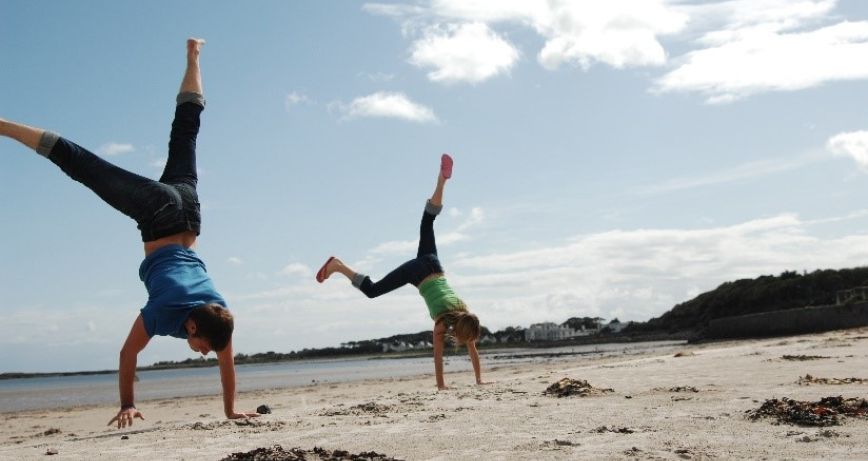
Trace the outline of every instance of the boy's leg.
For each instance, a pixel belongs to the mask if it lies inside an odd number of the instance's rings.
[[[112,207],[137,221],[147,216],[147,203],[143,203],[142,196],[158,186],[156,182],[127,171],[114,165],[76,144],[63,138],[52,132],[0,119],[0,135],[12,138],[31,148],[57,165],[69,176],[89,188]]]
[[[13,139],[38,152],[44,156],[48,156],[44,149],[40,150],[40,141],[45,130],[1,119],[0,120],[0,136],[4,136]]]
[[[187,39],[187,65],[176,102],[177,102],[170,138],[168,159],[160,182],[169,183],[183,182],[195,187],[197,182],[196,159],[196,140],[200,125],[200,116],[205,104],[203,95],[201,75],[199,64],[199,52],[205,40]]]

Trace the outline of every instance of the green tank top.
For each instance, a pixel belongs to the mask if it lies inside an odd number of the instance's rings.
[[[420,284],[418,288],[421,296],[423,297],[429,310],[431,318],[435,320],[441,315],[451,310],[463,309],[463,302],[457,297],[452,289],[447,283],[445,277],[442,276],[431,279]]]

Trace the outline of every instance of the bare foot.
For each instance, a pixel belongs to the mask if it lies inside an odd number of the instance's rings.
[[[206,43],[204,39],[196,38],[188,38],[186,43],[187,47],[187,51],[188,57],[198,57],[201,47]]]

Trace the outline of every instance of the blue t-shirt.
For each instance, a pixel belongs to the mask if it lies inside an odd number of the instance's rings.
[[[168,245],[153,252],[146,257],[141,264],[139,271],[140,278],[145,284],[149,297],[147,304],[140,310],[147,334],[152,337],[156,335],[169,336],[186,339],[188,335],[184,327],[184,323],[192,310],[205,304],[214,303],[227,307],[225,301],[216,290],[212,281],[207,273],[205,265],[195,252],[180,245]]]

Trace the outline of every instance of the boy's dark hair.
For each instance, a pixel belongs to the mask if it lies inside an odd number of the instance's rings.
[[[234,322],[232,314],[224,307],[218,304],[210,303],[194,309],[190,313],[188,318],[194,321],[197,328],[196,333],[192,336],[206,339],[213,351],[219,352],[225,349],[231,339],[234,327]]]

